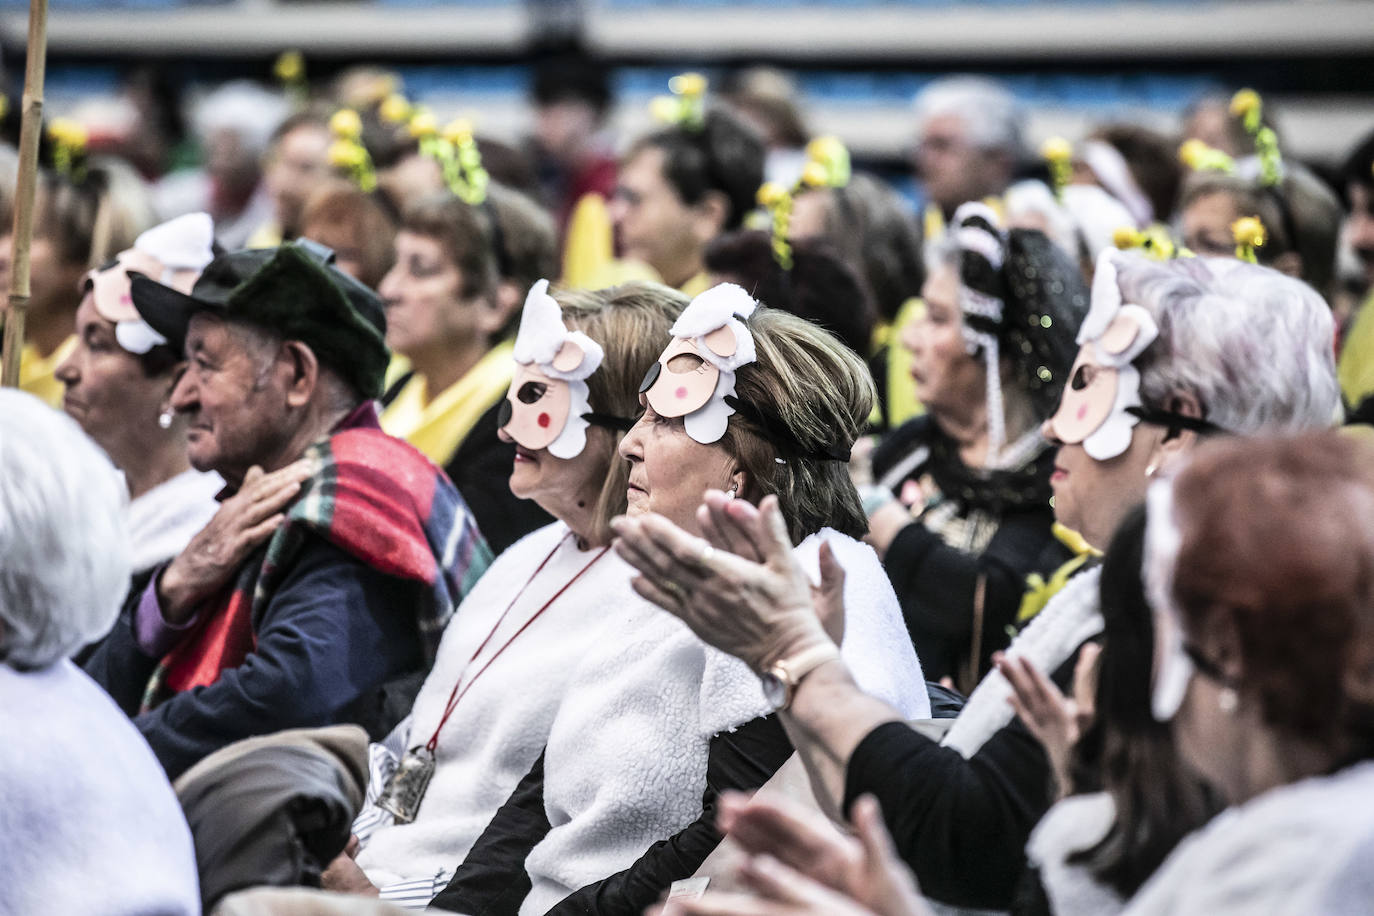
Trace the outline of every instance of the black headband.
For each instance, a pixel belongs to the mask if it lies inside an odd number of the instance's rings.
[[[767,440],[793,456],[823,461],[827,460],[845,463],[850,460],[850,448],[839,444],[827,444],[818,448],[803,445],[782,420],[732,395],[725,395],[723,401],[742,416],[764,431]]]
[[[1144,422],[1159,426],[1166,427],[1172,434],[1185,429],[1204,435],[1222,432],[1221,428],[1204,419],[1188,416],[1177,412],[1140,406],[1125,407],[1125,411]]]

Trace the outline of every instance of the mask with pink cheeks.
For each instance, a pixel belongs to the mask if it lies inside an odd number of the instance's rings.
[[[735,396],[735,373],[738,368],[755,361],[756,355],[752,334],[744,322],[758,306],[755,300],[739,286],[727,283],[711,288],[694,298],[671,328],[673,338],[657,362],[651,366],[640,388],[641,395],[658,415],[669,418],[683,417],[687,434],[702,445],[718,442],[727,429],[728,419],[735,411],[725,400]]]
[[[587,430],[592,418],[587,380],[600,366],[605,355],[601,346],[581,331],[569,331],[564,323],[560,306],[548,293],[548,280],[539,280],[528,293],[514,347],[516,370],[501,411],[500,426],[518,445],[531,450],[547,449],[554,456],[565,460],[578,456],[585,447]]]
[[[1099,256],[1093,281],[1090,310],[1076,337],[1081,348],[1062,393],[1060,406],[1050,421],[1056,439],[1067,444],[1081,444],[1094,460],[1104,461],[1121,455],[1130,445],[1133,429],[1140,420],[1129,409],[1141,407],[1139,371],[1131,364],[1158,336],[1158,326],[1149,312],[1140,306],[1122,302],[1113,253],[1110,249]]]

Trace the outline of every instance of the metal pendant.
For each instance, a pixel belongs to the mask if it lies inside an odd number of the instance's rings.
[[[397,823],[411,823],[417,815],[422,800],[435,771],[436,763],[434,755],[426,746],[420,745],[410,749],[404,756],[376,802],[377,806],[393,815]]]

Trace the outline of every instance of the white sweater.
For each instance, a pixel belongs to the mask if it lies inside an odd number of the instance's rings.
[[[1352,916],[1374,911],[1374,761],[1365,761],[1331,776],[1313,778],[1274,789],[1219,816],[1183,841],[1129,903],[1125,911],[1130,916],[1248,916],[1259,913],[1268,916]]]
[[[219,508],[214,496],[225,486],[219,474],[188,469],[156,486],[130,502],[127,511],[133,570],[137,572],[148,570],[178,555],[194,535],[206,526]]]
[[[461,699],[439,736],[436,769],[414,822],[379,827],[356,859],[370,880],[378,886],[432,876],[461,862],[494,814],[540,755],[575,664],[589,649],[605,615],[643,604],[629,587],[632,570],[612,551],[606,552],[481,674]],[[434,667],[417,696],[403,748],[424,744],[436,729],[457,680],[467,682],[522,625],[600,551],[578,551],[566,525],[558,521],[525,537],[499,556],[460,605],[443,636]],[[526,582],[528,586],[480,656],[468,663]],[[558,547],[551,560],[532,582],[535,569]]]
[[[196,863],[190,832],[165,774],[140,734],[104,692],[67,660],[37,671],[20,672],[0,662],[0,913],[123,916],[200,914],[200,903]]]
[[[676,617],[642,604],[617,612],[579,663],[568,685],[568,696],[551,729],[545,762],[544,802],[551,829],[525,861],[533,886],[519,913],[541,915],[573,891],[630,867],[653,843],[673,835],[700,816],[711,737],[771,711],[758,679],[744,663],[705,646]],[[893,590],[878,558],[868,546],[828,529],[797,546],[796,555],[813,580],[819,580],[818,551],[822,539],[829,541],[846,573],[845,601],[848,614],[843,654],[861,687],[896,707],[906,718],[925,718],[931,713],[925,683]]]

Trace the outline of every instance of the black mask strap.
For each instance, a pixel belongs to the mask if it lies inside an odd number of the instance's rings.
[[[581,413],[581,418],[593,425],[616,431],[626,432],[636,424],[634,419],[594,412]]]

